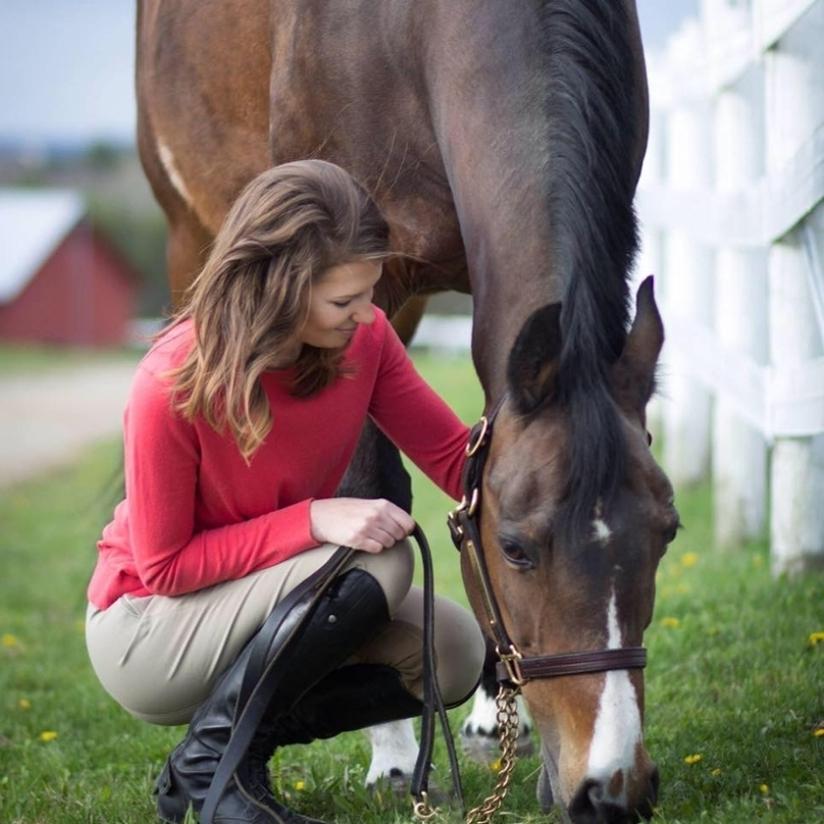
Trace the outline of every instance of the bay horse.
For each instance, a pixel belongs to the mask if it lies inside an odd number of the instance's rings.
[[[524,655],[638,646],[652,617],[655,569],[678,523],[669,482],[649,452],[644,415],[664,334],[649,281],[639,291],[635,320],[630,329],[628,279],[638,239],[632,202],[646,145],[648,118],[645,68],[636,12],[632,0],[524,0],[518,3],[477,0],[145,0],[138,4],[137,58],[138,142],[142,164],[169,223],[168,261],[173,295],[178,299],[197,270],[231,203],[246,183],[268,166],[312,156],[341,164],[372,192],[392,226],[392,248],[407,253],[388,262],[374,300],[408,333],[416,324],[428,294],[451,289],[473,294],[472,358],[487,402],[498,414],[482,481],[481,543],[502,618]],[[651,813],[659,778],[643,743],[644,679],[638,668],[529,681],[523,692],[542,739],[541,801],[561,805],[573,822],[627,821]],[[354,471],[354,487],[378,467],[377,494],[411,503],[391,449],[365,434],[364,459]],[[477,584],[463,562],[468,597],[480,621],[486,623]]]

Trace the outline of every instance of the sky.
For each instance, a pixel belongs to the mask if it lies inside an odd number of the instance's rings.
[[[84,142],[97,139],[133,140],[135,125],[135,105],[133,83],[135,7],[137,0],[0,0],[0,139]],[[684,17],[695,15],[698,0],[636,0],[646,48],[661,48]]]

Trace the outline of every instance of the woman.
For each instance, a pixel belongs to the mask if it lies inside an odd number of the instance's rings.
[[[275,748],[420,713],[422,593],[411,585],[413,561],[406,539],[415,523],[403,509],[385,500],[333,498],[368,416],[447,493],[458,499],[468,430],[417,374],[385,315],[370,302],[388,251],[388,227],[373,201],[347,173],[332,164],[315,160],[289,163],[267,171],[251,182],[230,211],[185,306],[140,363],[124,418],[126,495],[98,544],[99,559],[88,589],[87,644],[93,667],[106,690],[131,714],[155,724],[191,723],[186,736],[168,759],[157,784],[159,816],[166,821],[182,821],[189,806],[199,812],[229,738],[253,639],[264,632],[266,619],[285,596],[327,561],[340,544],[357,550],[353,562],[339,574],[277,666],[278,684],[248,751],[221,798],[214,820],[263,824],[312,821],[285,808],[271,795],[266,764]],[[481,669],[485,646],[471,614],[442,598],[436,604],[437,675],[445,702],[455,705],[472,693]]]

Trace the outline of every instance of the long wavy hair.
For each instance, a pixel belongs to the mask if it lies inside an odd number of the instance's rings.
[[[264,371],[283,368],[290,355],[294,358],[295,339],[308,317],[312,287],[330,267],[355,260],[381,260],[387,256],[389,230],[383,215],[365,189],[340,167],[321,160],[302,160],[270,168],[251,181],[234,203],[214,241],[208,260],[190,287],[182,307],[172,318],[174,326],[192,317],[196,343],[182,364],[171,372],[174,408],[190,421],[200,414],[217,431],[229,430],[247,464],[272,427],[272,415],[260,379]],[[323,349],[304,344],[297,359],[291,392],[299,398],[315,394],[343,374],[343,349]]]

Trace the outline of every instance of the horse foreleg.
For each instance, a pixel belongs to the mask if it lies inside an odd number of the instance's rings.
[[[418,745],[411,719],[370,727],[365,731],[371,743],[372,749],[372,758],[365,782],[368,788],[375,788],[378,783],[388,782],[393,792],[399,795],[406,794],[409,790],[411,778],[418,752]]]

